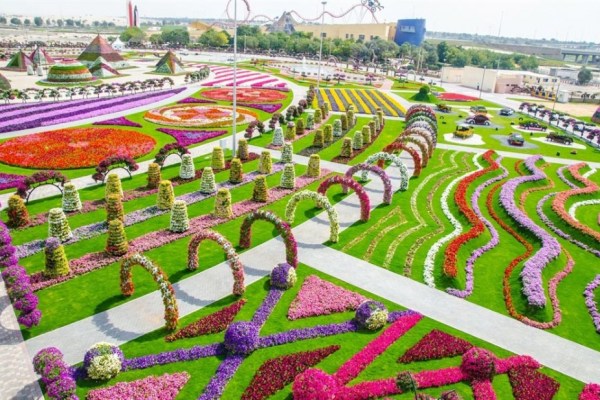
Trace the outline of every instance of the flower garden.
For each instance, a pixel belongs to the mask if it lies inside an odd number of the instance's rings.
[[[211,87],[173,97],[174,102],[80,126],[19,136],[0,142],[1,187],[8,199],[0,227],[0,269],[25,342],[32,351],[32,365],[47,399],[262,399],[273,398],[316,399],[600,399],[600,387],[544,365],[526,353],[510,351],[395,302],[381,293],[347,282],[306,261],[307,252],[332,251],[345,261],[348,255],[369,263],[363,281],[379,279],[378,271],[412,279],[464,304],[482,306],[522,325],[599,351],[600,315],[598,304],[600,242],[598,198],[600,175],[586,163],[552,164],[536,153],[514,160],[491,150],[476,153],[445,150],[439,146],[448,123],[423,104],[406,109],[381,92],[369,89],[320,89],[301,93],[261,88],[239,88],[237,116],[232,114],[230,90]],[[0,118],[11,119],[17,115],[31,125],[77,104],[62,103],[0,109]],[[236,154],[215,144],[230,133],[234,119],[239,126]],[[51,184],[57,195],[29,201],[30,193]],[[80,100],[82,119],[104,104]],[[312,244],[302,224],[319,227],[309,235],[322,239],[323,244]],[[77,178],[93,174],[97,185],[79,186]],[[139,97],[112,97],[132,109]],[[394,292],[400,279],[381,282]],[[343,209],[354,200],[351,218]],[[128,172],[127,179],[114,174],[118,169]],[[91,327],[88,337],[74,338]]]

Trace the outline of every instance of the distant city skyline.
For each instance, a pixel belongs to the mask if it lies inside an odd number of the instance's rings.
[[[483,35],[555,39],[562,41],[583,41],[600,42],[600,26],[597,22],[598,0],[552,0],[540,1],[506,0],[490,4],[479,0],[410,0],[406,1],[380,0],[383,10],[376,13],[380,22],[392,22],[405,18],[426,18],[428,30],[435,31],[478,34]],[[84,2],[80,0],[54,0],[50,2],[35,0],[4,0],[0,12],[9,15],[80,17],[88,19],[99,19],[111,17],[126,17],[126,0],[105,0],[98,2]],[[226,0],[133,0],[139,10],[141,18],[225,18]],[[321,0],[305,0],[300,3],[277,0],[249,0],[253,15],[264,14],[277,18],[284,12],[294,9],[307,18],[315,18],[322,12]],[[326,23],[372,22],[371,15],[357,9],[342,19],[325,18]],[[344,12],[361,0],[328,0],[326,9],[334,14]],[[238,17],[242,20],[247,13],[243,0],[238,0]]]

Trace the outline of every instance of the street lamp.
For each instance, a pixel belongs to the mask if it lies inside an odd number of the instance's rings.
[[[323,9],[321,24],[320,35],[320,40],[319,59],[317,81],[317,83],[316,88],[319,89],[320,82],[321,78],[321,63],[322,59],[323,39],[323,28],[324,24],[325,8],[327,1],[322,1]]]
[[[234,44],[233,73],[233,90],[232,95],[233,99],[232,106],[232,145],[233,157],[237,156],[236,155],[236,125],[237,103],[237,0],[234,0]]]
[[[486,66],[484,66],[483,69],[483,71],[481,83],[479,90],[479,98],[481,99],[482,92],[484,81],[486,70]]]

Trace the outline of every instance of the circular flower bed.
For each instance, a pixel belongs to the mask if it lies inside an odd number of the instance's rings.
[[[253,352],[258,347],[259,337],[259,331],[260,327],[256,323],[243,321],[241,322],[237,322],[230,325],[225,332],[224,341],[225,348],[232,354],[247,355]]]
[[[88,68],[79,62],[74,62],[66,64],[57,64],[50,67],[47,78],[47,82],[56,83],[74,83],[90,81],[96,79],[90,72]]]
[[[386,324],[388,316],[388,312],[386,308],[382,303],[372,300],[368,300],[361,304],[356,311],[355,318],[359,325],[369,330],[376,330],[382,328]]]
[[[233,113],[232,107],[228,106],[187,104],[179,104],[175,105],[162,107],[148,111],[144,116],[147,121],[162,125],[185,127],[219,127],[231,125]],[[236,124],[244,124],[253,121],[257,118],[257,114],[248,110],[236,109]]]
[[[495,355],[489,351],[481,348],[473,347],[464,354],[462,358],[462,362],[460,368],[464,374],[473,380],[482,380],[491,379],[495,373]]]
[[[242,102],[269,103],[280,101],[286,98],[286,94],[276,90],[253,88],[238,88],[236,93],[237,97],[237,101]],[[233,101],[233,89],[225,88],[220,89],[213,89],[201,92],[201,95],[206,98],[213,100],[226,101]]]
[[[286,290],[294,286],[297,281],[297,276],[294,269],[290,264],[286,263],[282,263],[275,267],[272,271],[270,277],[271,285],[277,288]]]
[[[86,353],[84,359],[84,367],[88,377],[98,380],[107,380],[117,376],[121,369],[124,361],[124,356],[122,352],[118,347],[108,343],[103,342],[93,345]]]
[[[134,131],[109,128],[77,128],[73,129],[63,129],[14,138],[0,144],[0,162],[21,167],[47,169],[69,169],[96,166],[101,161],[111,155],[121,155],[136,158],[150,152],[154,148],[156,141],[151,137]]]

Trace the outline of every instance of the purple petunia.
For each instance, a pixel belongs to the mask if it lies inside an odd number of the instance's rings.
[[[165,128],[158,128],[157,131],[173,136],[177,141],[178,144],[182,146],[188,146],[194,144],[200,143],[210,139],[216,137],[223,135],[228,132],[224,130],[213,131],[199,130],[188,130]]]

